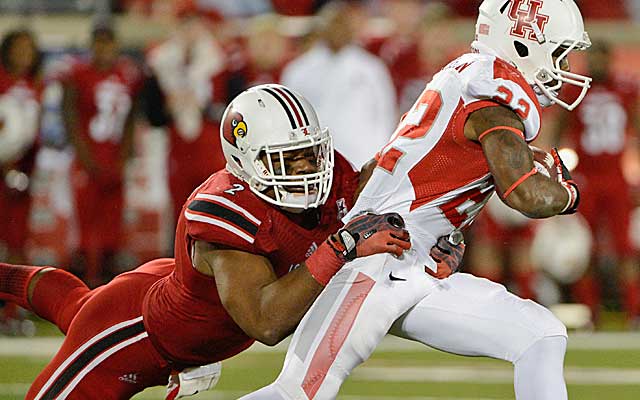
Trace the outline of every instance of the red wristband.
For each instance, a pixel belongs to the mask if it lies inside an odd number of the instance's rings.
[[[305,264],[307,268],[315,280],[322,285],[326,286],[330,280],[345,263],[335,252],[325,240],[311,256],[306,259]]]

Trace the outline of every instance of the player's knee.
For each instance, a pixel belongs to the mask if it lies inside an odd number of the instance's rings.
[[[549,310],[545,308],[544,310],[546,315],[544,319],[544,337],[561,337],[568,338],[566,327],[562,321],[557,317]]]
[[[27,288],[27,298],[29,303],[31,303],[33,295],[34,290],[38,282],[45,274],[56,270],[56,268],[50,267],[45,267],[38,271],[33,277],[30,281]]]
[[[563,336],[547,336],[539,339],[532,344],[513,364],[517,366],[529,365],[533,368],[552,368],[554,365],[562,368],[567,347],[567,338]]]
[[[524,300],[527,304],[525,312],[529,317],[531,321],[530,326],[535,329],[538,337],[551,337],[560,336],[567,337],[567,333],[566,326],[548,309],[530,300]]]

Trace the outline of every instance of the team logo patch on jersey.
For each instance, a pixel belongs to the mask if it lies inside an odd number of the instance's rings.
[[[545,27],[549,19],[549,15],[541,14],[540,9],[543,4],[543,0],[513,0],[509,12],[509,17],[515,24],[511,31],[511,35],[524,38],[528,32],[528,39],[533,40],[539,40],[536,30],[536,27],[541,35],[544,31]]]
[[[225,119],[223,123],[223,137],[232,145],[237,147],[237,138],[243,138],[247,135],[248,129],[247,125],[244,119],[243,115],[238,112],[230,110]]]

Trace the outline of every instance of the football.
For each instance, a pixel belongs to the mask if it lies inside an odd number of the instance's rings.
[[[533,154],[534,161],[534,165],[538,172],[549,178],[554,177],[556,175],[554,161],[552,155],[545,151],[537,147],[533,146],[529,146]]]

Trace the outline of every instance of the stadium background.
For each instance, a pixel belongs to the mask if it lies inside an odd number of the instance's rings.
[[[176,1],[132,1],[126,2],[53,0],[45,1],[0,0],[0,33],[25,25],[34,32],[45,55],[45,74],[63,67],[69,54],[85,53],[93,24],[108,18],[113,23],[123,50],[142,64],[149,49],[167,38],[175,21]],[[395,339],[388,339],[370,360],[357,370],[341,391],[341,399],[365,398],[380,399],[408,398],[419,399],[513,399],[510,365],[498,361],[450,356]],[[615,279],[615,265],[605,259],[605,284],[601,316],[596,329],[581,317],[582,308],[558,308],[573,328],[566,365],[566,373],[571,399],[594,399],[606,396],[612,399],[636,399],[640,394],[640,337],[621,311]],[[78,235],[75,231],[68,172],[70,157],[60,117],[60,93],[53,78],[44,97],[40,138],[43,144],[38,157],[32,190],[34,203],[30,218],[26,255],[29,263],[65,266]],[[162,129],[151,128],[141,116],[136,127],[136,154],[127,167],[125,251],[120,259],[121,269],[132,268],[146,260],[170,253],[173,224],[167,184],[166,159],[168,141]],[[36,325],[27,324],[18,329],[4,329],[0,337],[0,399],[21,398],[31,381],[60,344],[61,337],[54,327],[27,315]],[[199,10],[208,16],[215,10],[213,33],[229,43],[245,40],[263,12],[275,10],[289,15],[278,21],[278,29],[299,53],[304,48],[311,21],[309,13],[324,2],[302,1],[273,1],[237,2],[236,7],[225,8],[224,1],[202,1]],[[604,2],[584,0],[586,26],[591,36],[614,44],[614,67],[617,72],[640,79],[640,0]],[[230,399],[270,382],[278,374],[287,344],[270,349],[257,345],[249,351],[225,362],[221,381],[215,391],[202,394],[197,398]],[[456,13],[450,20],[448,43],[460,53],[473,37],[473,14],[479,1],[453,1],[449,4]],[[363,28],[364,36],[380,39],[392,30],[383,0],[366,2],[370,16]],[[626,169],[628,180],[635,186],[640,180],[636,150],[631,146],[627,150]],[[162,389],[152,389],[135,398],[162,398]],[[640,245],[640,224],[639,220],[632,231],[636,245]],[[544,118],[548,127],[554,122],[555,112],[546,112]],[[544,129],[540,146],[549,146]],[[582,69],[583,59],[577,58],[574,65]]]

